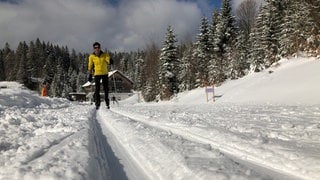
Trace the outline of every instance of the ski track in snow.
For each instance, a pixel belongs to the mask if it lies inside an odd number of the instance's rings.
[[[201,153],[201,151],[209,152],[210,146],[199,144],[185,140],[180,137],[169,132],[158,129],[132,119],[120,114],[103,111],[100,110],[100,122],[105,125],[105,126],[121,145],[120,146],[124,152],[118,156],[126,158],[126,164],[131,161],[129,164],[133,164],[143,171],[147,179],[197,179],[210,178],[205,172],[202,176],[201,173],[201,166],[207,166],[208,169],[213,167],[210,166],[223,155],[218,152],[210,153],[212,157],[206,157],[204,152]],[[137,174],[131,174],[130,179],[146,179],[141,175],[137,178]],[[197,145],[195,152],[189,154],[190,149],[192,149],[195,144]],[[189,162],[189,166],[193,166],[193,170],[186,166],[185,161]],[[129,168],[128,172],[132,172],[131,167]],[[116,152],[120,152],[118,147]],[[180,147],[184,145],[184,149]],[[198,163],[195,161],[198,159]],[[197,173],[194,171],[200,171]]]
[[[120,160],[116,157],[114,152],[110,146],[107,136],[104,135],[102,128],[97,118],[97,111],[94,109],[94,113],[90,122],[91,135],[88,136],[91,138],[89,146],[91,147],[90,154],[94,156],[90,159],[94,163],[89,165],[90,170],[89,172],[93,173],[89,176],[91,180],[92,179],[99,180],[99,179],[103,180],[110,179],[124,180],[128,179],[125,172],[123,170],[123,166],[120,162]],[[95,159],[99,159],[96,163]]]
[[[272,178],[279,179],[308,179],[308,176],[304,176],[299,170],[305,171],[304,165],[311,166],[308,163],[309,158],[313,158],[310,154],[306,153],[305,149],[319,157],[319,146],[314,147],[313,145],[308,146],[308,142],[304,140],[304,134],[313,133],[313,126],[317,126],[319,117],[319,107],[306,107],[303,110],[299,109],[298,114],[294,114],[299,107],[282,107],[282,109],[277,109],[280,107],[268,107],[264,106],[257,109],[257,107],[250,109],[238,107],[219,107],[216,111],[204,113],[202,117],[199,112],[192,114],[192,111],[183,109],[170,112],[162,111],[160,106],[148,108],[143,106],[139,108],[131,107],[125,108],[120,109],[116,108],[112,109],[112,112],[119,114],[118,121],[131,122],[129,121],[139,122],[139,126],[146,126],[161,132],[169,133],[168,137],[179,136],[173,139],[183,138],[184,142],[188,141],[192,143],[196,143],[205,146],[206,151],[214,151],[228,159],[245,167],[250,172],[251,168],[263,178],[269,179],[268,175],[272,175]],[[247,127],[242,127],[238,125],[232,125],[248,114],[249,110],[252,117],[250,117],[242,120],[248,121]],[[299,120],[302,117],[310,119],[310,127],[300,127]],[[147,164],[141,168],[150,169],[144,172],[157,172],[157,170],[151,170],[155,167],[148,167],[147,162],[151,159],[139,159],[139,157],[133,157]],[[293,138],[296,138],[296,142],[290,142],[291,137],[284,136],[290,134],[290,129],[301,128],[301,134],[296,134],[296,130],[292,131]],[[170,154],[170,152],[165,152],[167,148],[161,148],[161,143],[148,149],[159,149],[159,154]],[[267,123],[258,127],[251,127],[250,118],[252,121],[263,120]],[[185,166],[186,172],[177,174],[184,174],[188,177],[188,173],[192,176],[199,178],[197,173]],[[280,162],[282,157],[284,162],[288,159],[291,161],[295,160],[302,166],[291,164],[274,164]],[[271,134],[264,134],[263,128],[280,129],[274,132],[269,130],[265,131]],[[171,123],[169,119],[181,119],[182,121],[178,123]],[[126,150],[132,148],[135,150],[142,147],[125,147]],[[289,117],[289,121],[285,122],[281,122],[283,116],[285,120]],[[312,168],[314,175],[319,168]],[[157,174],[148,174],[152,177],[157,177]],[[116,117],[114,117],[104,120],[107,122]],[[157,117],[168,117],[165,119],[157,119]],[[257,143],[261,149],[254,148]],[[280,127],[276,128],[271,126],[279,125],[280,121]],[[286,131],[283,136],[280,132],[284,130]],[[188,159],[188,154],[181,158]],[[312,166],[319,166],[319,161]],[[219,120],[213,117],[224,117]],[[262,144],[272,144],[265,147]],[[281,158],[275,161],[272,158]],[[180,177],[167,177],[174,179]],[[245,178],[251,178],[247,174]],[[113,124],[106,127],[115,126]],[[119,133],[114,130],[114,134]],[[271,138],[272,142],[265,142],[270,140]],[[123,144],[130,143],[125,141]],[[129,154],[138,154],[133,152]],[[251,124],[257,125],[256,122]],[[230,121],[225,121],[229,118]],[[318,140],[314,139],[315,143]],[[151,116],[144,116],[147,114]],[[157,142],[153,141],[151,144]],[[219,113],[225,114],[224,116]]]

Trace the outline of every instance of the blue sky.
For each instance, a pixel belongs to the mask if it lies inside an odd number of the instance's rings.
[[[8,3],[8,0],[0,0],[0,48],[2,48],[7,41],[14,49],[21,40],[27,42],[39,38],[43,41],[47,41],[79,51],[91,51],[91,45],[93,41],[100,41],[103,47],[113,51],[127,51],[145,48],[147,43],[152,40],[156,42],[161,46],[168,25],[172,26],[179,41],[181,41],[195,37],[198,31],[200,20],[203,15],[211,16],[213,8],[220,7],[222,1],[218,0],[114,0],[9,0],[14,3]]]

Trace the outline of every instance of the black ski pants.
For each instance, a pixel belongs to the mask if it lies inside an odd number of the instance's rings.
[[[108,75],[96,75],[94,79],[95,79],[95,104],[96,106],[100,106],[101,101],[100,98],[100,91],[101,79],[102,81],[103,88],[105,95],[105,101],[107,106],[109,107],[109,99],[108,88],[109,90],[108,85]]]

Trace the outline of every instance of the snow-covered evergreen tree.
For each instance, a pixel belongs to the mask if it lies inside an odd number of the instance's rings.
[[[15,75],[14,67],[18,64],[15,60],[15,54],[13,50],[11,50],[10,45],[7,43],[6,43],[3,51],[3,55],[4,69],[6,80],[10,81],[14,81],[16,73]]]
[[[199,30],[200,32],[197,37],[197,40],[195,44],[195,48],[193,52],[193,58],[196,62],[196,83],[195,87],[198,87],[203,85],[204,84],[208,83],[209,79],[208,68],[211,57],[210,51],[212,48],[212,44],[210,40],[209,27],[208,19],[206,17],[202,17],[200,26]]]
[[[27,63],[28,65],[26,66],[30,67],[30,76],[33,77],[38,77],[36,73],[39,72],[39,66],[37,65],[38,61],[38,57],[39,55],[37,54],[37,50],[34,42],[32,40],[29,45],[28,51],[26,55],[27,57]]]
[[[56,60],[56,56],[52,46],[51,47],[47,46],[48,48],[46,54],[47,52],[46,64],[44,66],[45,72],[44,76],[44,80],[50,85],[53,80],[54,76],[56,72],[57,67]],[[48,85],[48,89],[50,88]]]
[[[65,77],[63,81],[63,88],[61,96],[65,98],[67,98],[69,93],[74,92],[75,92],[76,88],[77,88],[76,86],[77,74],[74,69],[70,66],[68,72],[63,76]]]
[[[230,70],[231,68],[230,78],[232,79],[236,79],[246,75],[249,70],[250,66],[250,64],[248,61],[248,56],[249,52],[248,51],[249,45],[247,37],[245,32],[240,31],[237,35],[236,39],[234,40],[236,41],[231,52],[232,52],[231,57]]]
[[[260,7],[259,13],[257,18],[256,19],[255,24],[250,35],[249,39],[251,46],[249,54],[250,70],[251,71],[255,72],[259,72],[265,69],[265,61],[264,63],[265,57],[265,50],[263,46],[262,45],[262,41],[265,39],[262,39],[264,30],[263,21],[267,21],[266,20],[265,14],[262,13],[262,8],[264,7]]]
[[[252,46],[252,50],[250,55],[251,59],[251,69],[256,72],[269,67],[280,59],[279,57],[280,51],[279,52],[280,42],[281,36],[283,36],[282,26],[285,22],[285,17],[286,1],[278,0],[266,0],[265,4],[261,9],[258,16],[253,33],[251,37]]]
[[[216,61],[218,58],[218,56],[214,48],[215,40],[217,35],[216,30],[217,30],[217,26],[219,22],[220,15],[218,10],[214,10],[212,15],[212,19],[211,24],[209,27],[210,52],[210,61],[208,65],[208,82],[209,84],[213,84],[217,73],[217,69],[216,67],[217,63]]]
[[[0,51],[0,81],[4,81],[5,79],[4,62],[3,60],[4,58],[3,52],[1,49]]]
[[[223,0],[220,17],[219,18],[219,22],[216,27],[216,35],[214,41],[214,49],[216,53],[217,57],[215,60],[215,68],[216,73],[214,78],[216,83],[220,83],[227,79],[230,72],[230,62],[231,56],[227,56],[231,54],[231,47],[235,32],[234,22],[234,18],[232,15],[231,9],[230,0]]]
[[[145,61],[141,58],[143,57],[139,55],[138,59],[135,60],[135,62],[136,62],[134,66],[135,66],[134,71],[134,79],[135,85],[134,85],[136,90],[141,90],[142,88],[142,66],[144,62]]]
[[[20,43],[19,44],[17,48],[16,57],[17,61],[18,59],[19,65],[16,67],[18,68],[17,71],[16,78],[18,82],[27,84],[28,83],[28,79],[32,76],[30,76],[30,72],[32,67],[28,66],[27,59],[27,55],[28,47],[26,43],[27,42],[22,42]]]
[[[52,83],[50,85],[50,94],[48,95],[55,97],[62,97],[62,95],[64,91],[64,79],[65,81],[64,71],[62,65],[59,64],[56,68],[57,68],[57,70],[54,76]]]
[[[198,65],[193,58],[192,54],[193,54],[194,45],[192,43],[188,43],[190,44],[187,44],[185,49],[179,66],[180,66],[180,72],[178,75],[179,83],[179,91],[183,91],[190,90],[195,88],[196,77],[194,75],[196,71],[196,66]]]
[[[249,37],[253,27],[257,15],[258,9],[258,7],[255,0],[244,0],[239,6],[236,10],[236,23],[238,28],[231,56],[232,56],[231,63],[231,79],[235,79],[244,76],[248,71],[250,67],[250,64],[248,60],[249,58],[249,50],[251,46],[250,44]]]
[[[145,55],[144,60],[142,63],[142,69],[141,82],[144,83],[140,86],[142,86],[142,95],[145,101],[147,101],[147,102],[156,100],[157,96],[158,94],[159,96],[159,74],[157,73],[159,70],[159,57],[160,51],[158,47],[154,41],[151,42],[151,43],[147,45],[147,47],[145,51]]]
[[[279,0],[267,0],[265,5],[261,9],[257,18],[254,30],[251,37],[251,41],[253,42],[253,48],[250,55],[251,59],[251,69],[256,72],[258,72],[270,66],[275,62],[278,61],[278,51],[279,43],[278,41],[280,33],[280,25],[282,21],[283,14],[281,5]],[[274,13],[276,12],[281,10],[281,12]]]
[[[171,26],[169,26],[166,33],[165,40],[163,44],[163,48],[161,49],[160,60],[159,75],[160,95],[160,99],[163,100],[169,100],[173,94],[178,92],[178,85],[179,85],[177,76],[179,72],[179,65],[177,57],[177,46],[174,44],[177,42],[176,37]]]
[[[312,9],[310,4],[309,4],[304,1],[290,0],[286,0],[282,2],[285,8],[285,15],[283,24],[281,26],[281,37],[279,43],[279,50],[281,56],[289,56],[299,51],[308,51],[309,47],[308,46],[308,39],[314,35],[312,31],[315,26],[314,25],[311,13]]]

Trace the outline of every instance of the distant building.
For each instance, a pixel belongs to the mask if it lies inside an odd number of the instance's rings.
[[[109,91],[110,97],[114,96],[119,100],[124,99],[132,95],[133,85],[133,81],[131,80],[118,70],[115,70],[108,73]],[[92,95],[94,91],[95,85],[95,83],[86,82],[82,87],[87,95],[87,99],[93,98],[92,97]],[[104,98],[103,87],[101,83],[101,94],[101,98]]]
[[[131,93],[133,89],[133,84],[134,84],[132,80],[131,80],[122,73],[120,71],[116,70],[108,73],[109,79],[109,92],[112,93]]]

